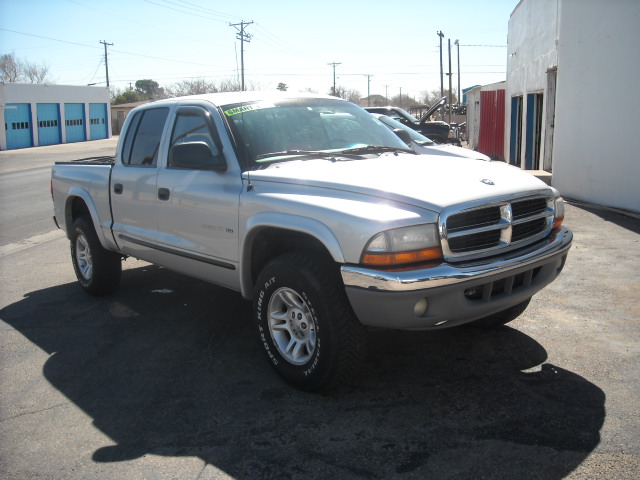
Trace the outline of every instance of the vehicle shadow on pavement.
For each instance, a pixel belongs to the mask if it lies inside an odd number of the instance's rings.
[[[237,479],[356,478],[563,478],[577,467],[598,444],[605,415],[603,390],[574,373],[545,362],[547,353],[534,339],[508,326],[489,332],[469,327],[431,332],[371,331],[369,358],[356,384],[328,394],[304,394],[282,383],[264,359],[253,328],[251,306],[237,294],[151,266],[125,270],[120,292],[108,297],[89,297],[75,284],[67,284],[29,293],[24,299],[0,311],[1,318],[50,355],[44,366],[44,376],[50,383],[93,419],[93,424],[114,442],[95,449],[92,460],[103,464],[137,459],[147,454],[167,456],[194,456]]]

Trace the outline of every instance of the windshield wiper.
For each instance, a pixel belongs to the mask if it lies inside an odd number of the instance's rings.
[[[299,150],[285,150],[287,151],[272,152],[258,155],[256,158],[257,161],[278,157],[282,157],[301,156],[313,158],[332,158],[336,155],[334,153],[323,151]]]
[[[348,151],[331,151],[295,150],[285,150],[287,151],[273,152],[258,155],[256,158],[256,163],[263,165],[268,165],[295,160],[325,159],[332,162],[342,161],[346,159],[362,159],[362,157],[357,154],[351,153]]]
[[[395,147],[379,145],[366,145],[368,146],[357,147],[341,150],[338,154],[360,154],[373,153],[396,152],[410,153],[414,154],[416,153],[412,149],[408,148]]]

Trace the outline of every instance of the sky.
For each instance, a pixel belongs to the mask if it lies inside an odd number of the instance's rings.
[[[225,0],[0,0],[0,54],[13,53],[18,59],[49,66],[48,81],[63,85],[106,85],[104,40],[108,45],[108,70],[111,89],[127,89],[139,79],[153,79],[165,88],[183,80],[204,79],[215,83],[239,79],[241,60],[238,24],[245,21],[245,32],[252,37],[244,45],[245,83],[249,89],[274,90],[280,82],[286,84],[289,91],[312,91],[328,94],[333,84],[334,64],[337,86],[360,92],[363,97],[369,93],[392,97],[402,92],[420,100],[423,92],[440,90],[440,55],[438,30],[443,33],[443,67],[445,74],[449,71],[448,41],[451,45],[452,87],[456,91],[459,77],[461,88],[498,82],[506,79],[507,35],[509,17],[519,0],[320,0]],[[445,91],[450,80],[444,75]],[[458,51],[460,58],[460,73],[458,78]]]

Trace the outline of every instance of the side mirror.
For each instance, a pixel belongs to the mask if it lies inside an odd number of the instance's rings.
[[[393,129],[393,131],[407,146],[410,146],[412,141],[410,134],[407,130],[399,128]]]
[[[196,141],[198,142],[192,142],[177,144],[170,149],[168,163],[168,167],[173,168],[189,169],[194,170],[202,170],[225,171],[227,167],[225,160],[219,156],[214,156],[210,147],[206,142]]]

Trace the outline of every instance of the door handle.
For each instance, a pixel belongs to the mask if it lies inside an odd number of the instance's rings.
[[[123,185],[119,183],[115,183],[113,187],[113,190],[115,194],[122,194],[123,192]]]
[[[170,190],[166,188],[159,188],[158,191],[158,199],[161,200],[165,201],[169,200],[170,196]]]

